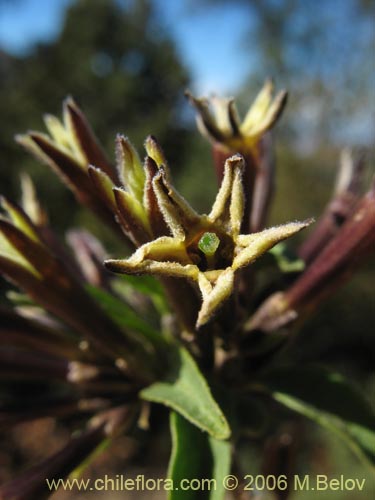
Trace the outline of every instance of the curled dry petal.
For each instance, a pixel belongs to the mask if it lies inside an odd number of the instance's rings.
[[[162,166],[155,174],[152,182],[156,203],[172,236],[162,236],[141,246],[130,258],[121,260],[106,260],[105,265],[114,272],[129,274],[151,274],[168,277],[180,277],[192,282],[200,290],[202,301],[196,324],[197,329],[210,320],[223,303],[233,292],[235,273],[242,267],[248,265],[279,242],[291,236],[309,225],[311,221],[291,223],[250,235],[239,235],[242,221],[244,198],[242,184],[243,158],[238,154],[226,161],[224,176],[221,187],[209,215],[198,215],[176,190],[164,174]]]

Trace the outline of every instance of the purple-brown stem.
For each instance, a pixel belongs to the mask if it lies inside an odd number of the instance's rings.
[[[27,401],[27,408],[22,407],[25,405],[24,401],[17,406],[0,406],[0,429],[4,431],[22,422],[27,422],[46,417],[60,418],[64,418],[72,416],[77,416],[81,419],[81,415],[88,414],[92,414],[107,408],[110,404],[109,400],[102,398],[95,397],[83,399],[73,395],[68,397],[61,397],[57,398],[45,397],[41,400],[37,398],[33,402]]]
[[[42,500],[50,497],[54,490],[48,488],[47,480],[49,481],[63,479],[68,476],[71,472],[89,457],[104,440],[115,435],[128,427],[133,419],[133,412],[127,407],[120,407],[104,412],[91,420],[86,430],[81,433],[78,437],[74,437],[67,443],[65,447],[41,463],[28,469],[12,480],[0,487],[0,500]]]
[[[351,215],[359,198],[364,162],[363,154],[354,158],[348,151],[344,151],[341,160],[336,182],[335,193],[315,227],[313,231],[300,248],[298,252],[299,257],[304,260],[306,264],[310,264],[319,254],[325,246],[337,233],[342,225]]]
[[[313,304],[326,294],[332,291],[345,279],[351,276],[354,269],[370,254],[375,252],[375,190],[371,190],[358,204],[350,219],[343,226],[335,238],[328,244],[311,265],[286,294],[287,301],[293,309],[303,305],[309,303]]]
[[[273,476],[278,478],[284,476],[286,479],[284,484],[288,487],[275,488],[274,492],[276,500],[287,500],[292,493],[293,478],[296,471],[296,454],[299,446],[300,436],[303,429],[298,421],[296,422],[288,422],[278,429],[277,433],[268,439],[265,444],[261,472],[265,477]]]
[[[268,214],[274,191],[275,164],[275,160],[273,148],[272,134],[268,131],[262,138],[259,144],[258,151],[259,158],[256,173],[254,192],[251,213],[251,225],[250,223],[251,232],[259,232],[265,227]]]
[[[99,241],[92,235],[88,232],[83,230],[70,230],[67,234],[67,240],[73,252],[77,262],[79,263],[79,267],[82,271],[87,282],[95,286],[109,290],[110,288],[109,281],[110,275],[103,265],[106,255],[105,250]]]
[[[43,353],[66,359],[79,359],[83,357],[83,352],[79,349],[78,340],[69,337],[66,331],[56,328],[54,329],[35,320],[21,316],[11,309],[0,307],[0,345],[14,346],[31,349],[37,352]]]
[[[278,292],[270,297],[263,303],[255,314],[246,325],[245,330],[259,329],[265,331],[273,331],[287,324],[302,313],[314,309],[325,297],[333,292],[340,284],[351,276],[353,272],[362,262],[368,256],[375,253],[375,191],[374,185],[370,192],[359,201],[355,210],[336,235],[292,286],[286,292]]]

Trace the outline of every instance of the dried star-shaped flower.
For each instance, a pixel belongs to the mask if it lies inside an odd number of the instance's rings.
[[[244,161],[240,155],[236,155],[226,161],[223,181],[211,211],[208,215],[198,215],[173,187],[162,168],[154,175],[152,182],[159,208],[172,235],[162,236],[141,246],[130,258],[122,260],[107,260],[105,264],[111,271],[128,274],[150,274],[185,278],[197,284],[202,296],[202,303],[197,320],[197,328],[207,323],[225,300],[232,294],[236,271],[253,262],[277,243],[293,235],[308,225],[310,221],[294,222],[277,227],[270,228],[258,233],[248,234],[240,234],[244,205],[244,198],[242,180]]]
[[[197,121],[198,127],[203,134],[208,137],[211,142],[218,143],[229,151],[245,154],[249,152],[256,153],[258,143],[263,134],[275,124],[284,109],[287,99],[287,91],[280,91],[273,100],[273,84],[270,80],[266,82],[253,103],[250,107],[243,121],[241,123],[233,98],[222,98],[214,96],[209,99],[203,98],[196,98],[189,93],[187,95],[190,101],[198,112]]]

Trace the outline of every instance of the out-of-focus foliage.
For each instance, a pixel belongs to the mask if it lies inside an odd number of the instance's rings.
[[[37,45],[31,53],[23,57],[15,57],[0,52],[0,111],[2,132],[0,138],[1,157],[0,182],[3,190],[9,191],[11,181],[13,194],[18,195],[18,178],[15,171],[26,170],[32,173],[44,198],[54,200],[51,211],[55,222],[61,222],[61,215],[66,221],[66,202],[70,199],[57,183],[51,183],[51,174],[47,173],[45,168],[35,165],[13,141],[13,135],[28,128],[41,129],[40,117],[43,112],[60,114],[59,103],[69,93],[88,110],[91,123],[109,152],[114,151],[114,138],[117,133],[126,133],[139,147],[147,134],[153,132],[167,150],[172,161],[178,152],[179,158],[183,158],[186,132],[174,122],[188,77],[186,71],[179,61],[173,43],[158,24],[151,3],[147,0],[126,3],[106,0],[80,0],[73,3],[67,12],[64,26],[58,39],[50,43]],[[9,176],[10,164],[13,172]]]

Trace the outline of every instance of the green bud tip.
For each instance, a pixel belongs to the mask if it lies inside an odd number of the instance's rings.
[[[211,232],[205,232],[200,239],[198,243],[198,247],[205,255],[209,257],[214,255],[220,243],[220,240],[216,234]]]

